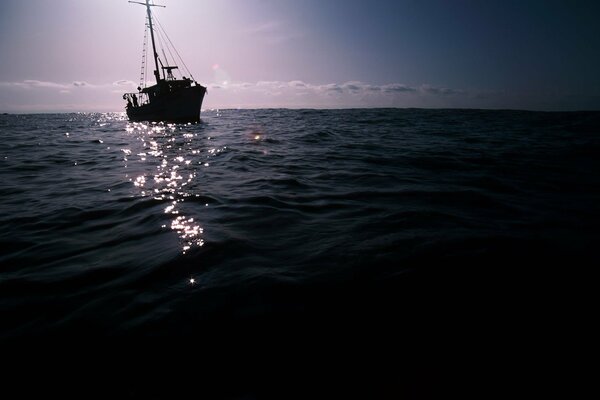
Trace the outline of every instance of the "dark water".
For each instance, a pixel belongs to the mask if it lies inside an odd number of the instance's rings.
[[[217,110],[204,112],[198,125],[149,125],[128,123],[121,114],[0,115],[0,335],[4,338],[120,338],[134,341],[146,338],[167,338],[205,352],[211,346],[200,337],[226,334],[237,347],[253,348],[257,338],[282,344],[282,349],[296,348],[298,337],[338,342],[366,330],[369,346],[380,346],[382,355],[392,347],[443,349],[481,337],[490,331],[507,333],[558,310],[564,302],[549,294],[566,292],[583,273],[598,265],[600,209],[600,112],[552,113],[508,111],[383,109],[379,110]],[[427,382],[409,387],[412,394],[427,386]]]

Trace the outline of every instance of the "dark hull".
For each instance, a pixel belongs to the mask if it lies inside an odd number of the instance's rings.
[[[203,98],[206,92],[206,88],[202,86],[198,85],[191,87],[185,88],[172,93],[167,93],[153,98],[149,104],[145,104],[138,107],[129,107],[126,109],[129,120],[134,121],[167,122],[176,122],[183,123],[200,121],[200,114]]]

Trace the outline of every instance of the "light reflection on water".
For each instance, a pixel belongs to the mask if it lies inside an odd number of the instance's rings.
[[[162,225],[165,230],[169,228],[179,236],[183,254],[195,247],[204,246],[203,231],[197,215],[189,215],[182,210],[182,205],[190,196],[199,197],[197,181],[199,170],[209,167],[207,160],[226,148],[204,148],[206,138],[200,133],[192,131],[199,130],[197,126],[162,124],[128,123],[125,131],[141,142],[141,150],[134,152],[128,148],[123,148],[125,167],[134,162],[142,173],[135,176],[127,176],[129,180],[139,191],[140,196],[149,197],[164,204],[164,213],[171,217],[171,223]]]

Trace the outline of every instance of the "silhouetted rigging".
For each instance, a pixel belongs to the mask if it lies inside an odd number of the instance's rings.
[[[129,2],[143,5],[147,7],[146,26],[142,56],[142,63],[138,93],[127,93],[122,96],[127,102],[126,111],[130,120],[135,121],[197,122],[200,118],[200,112],[203,99],[207,88],[197,83],[162,26],[156,17],[151,13],[151,7],[166,7],[161,5],[150,4],[150,0],[146,0],[145,3],[134,1]],[[150,34],[155,69],[154,74],[157,83],[148,87],[147,82],[148,30]],[[177,79],[173,72],[179,73],[178,61],[184,68],[189,78],[184,77]],[[157,42],[161,50],[162,59],[157,52]],[[166,56],[165,47],[170,57]],[[176,58],[171,49],[176,53]]]

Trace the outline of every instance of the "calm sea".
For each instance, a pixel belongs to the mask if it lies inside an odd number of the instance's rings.
[[[189,339],[207,332],[239,333],[242,342],[248,331],[284,340],[285,332],[309,332],[316,338],[325,327],[341,327],[351,333],[366,328],[385,343],[416,339],[433,343],[490,329],[506,329],[507,314],[517,310],[516,320],[525,323],[564,303],[547,294],[562,292],[587,270],[600,264],[600,112],[555,113],[510,111],[390,109],[337,110],[206,110],[200,124],[184,125],[129,123],[123,114],[0,115],[0,338],[70,337],[179,337]]]

